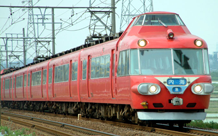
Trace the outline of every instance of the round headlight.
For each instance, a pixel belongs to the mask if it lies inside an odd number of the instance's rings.
[[[200,40],[196,39],[194,42],[196,46],[201,47],[203,44],[204,43]]]
[[[141,39],[138,41],[138,45],[141,47],[142,47],[146,46],[147,42],[145,41],[147,40]]]
[[[151,85],[149,89],[150,94],[151,93],[155,93],[157,91],[157,87],[155,85]]]
[[[194,87],[194,91],[197,93],[200,93],[202,90],[202,86],[200,85],[198,85]]]

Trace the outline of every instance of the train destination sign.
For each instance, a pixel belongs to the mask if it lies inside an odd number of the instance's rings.
[[[167,84],[170,85],[186,85],[187,82],[186,79],[182,78],[171,78],[167,80]]]

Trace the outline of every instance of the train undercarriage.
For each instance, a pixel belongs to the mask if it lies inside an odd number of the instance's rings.
[[[100,119],[109,120],[113,120],[132,123],[141,125],[152,126],[156,124],[157,123],[166,123],[173,127],[174,124],[178,124],[182,128],[185,124],[191,122],[189,121],[157,121],[145,121],[139,120],[137,114],[137,110],[133,109],[132,109],[130,105],[106,104],[87,103],[77,102],[51,102],[45,101],[47,102],[35,101],[36,102],[28,101],[2,101],[1,104],[2,107],[5,107],[13,109],[26,110],[34,111],[47,112],[59,114],[72,115],[76,115],[81,114],[82,117],[86,117]]]

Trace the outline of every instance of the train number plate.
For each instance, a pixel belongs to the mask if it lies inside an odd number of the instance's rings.
[[[182,91],[181,87],[173,87],[172,90],[174,92],[181,92]]]
[[[182,78],[171,78],[167,80],[167,84],[170,85],[186,85],[187,82],[186,79]]]

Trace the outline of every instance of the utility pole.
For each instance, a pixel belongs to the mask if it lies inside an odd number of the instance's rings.
[[[131,0],[122,0],[121,18],[120,23],[120,31],[124,31],[128,24],[129,24],[133,17],[138,15],[141,14],[148,12],[152,12],[153,10],[153,0],[133,0],[135,1]]]
[[[115,8],[112,8],[112,16],[111,20],[112,28],[112,35],[115,36],[116,30],[116,26],[115,13]],[[115,7],[115,0],[111,0],[111,7]]]
[[[22,64],[26,65],[26,50],[25,37],[24,39],[25,35],[25,29],[23,27],[23,61],[24,63]]]
[[[52,55],[56,54],[55,53],[55,32],[54,19],[54,8],[52,8]]]

